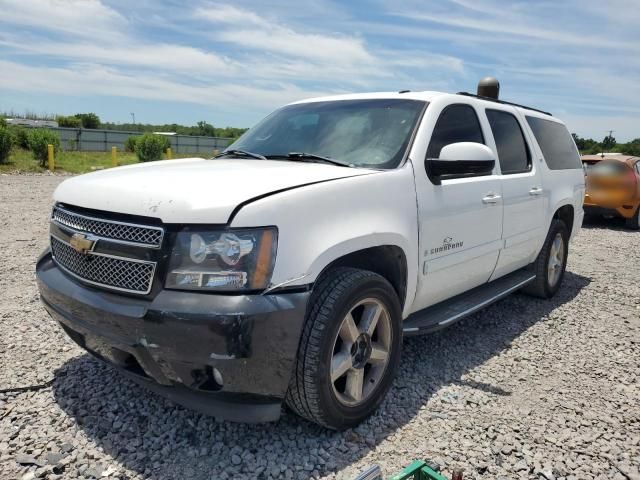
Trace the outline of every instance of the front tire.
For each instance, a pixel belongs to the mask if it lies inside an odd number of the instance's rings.
[[[547,299],[552,297],[556,294],[560,287],[565,273],[568,253],[569,232],[565,223],[561,220],[553,219],[549,231],[544,244],[536,260],[532,265],[532,269],[536,275],[535,279],[529,284],[523,288],[524,292],[530,295]]]
[[[298,351],[296,363],[286,398],[287,405],[297,414],[311,421],[332,429],[341,430],[355,426],[372,414],[383,400],[391,385],[400,359],[402,342],[401,315],[400,303],[396,292],[386,279],[372,272],[350,268],[337,268],[328,272],[316,285],[310,303]]]

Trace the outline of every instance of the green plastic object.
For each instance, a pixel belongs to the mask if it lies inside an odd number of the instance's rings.
[[[448,480],[448,479],[433,469],[424,461],[415,461],[401,471],[391,476],[388,480]]]

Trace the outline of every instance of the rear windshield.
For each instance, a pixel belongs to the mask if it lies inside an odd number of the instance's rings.
[[[587,170],[590,175],[595,175],[606,176],[624,174],[631,169],[624,163],[616,161],[600,161]]]
[[[565,126],[559,123],[535,117],[527,116],[526,118],[529,125],[532,130],[549,168],[554,170],[567,169],[576,169],[582,167],[578,151],[572,138]]]
[[[426,102],[401,99],[370,99],[304,103],[287,106],[273,113],[247,132],[229,148],[245,150],[268,157],[284,156],[292,152],[300,152],[327,157],[358,167],[389,169],[397,167],[403,159]]]

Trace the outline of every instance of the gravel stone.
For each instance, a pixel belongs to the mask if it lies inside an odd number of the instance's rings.
[[[48,316],[40,304],[34,276],[35,260],[46,245],[52,190],[65,178],[58,175],[0,175],[0,391],[0,475],[1,479],[68,478],[159,479],[314,478],[348,480],[375,462],[387,476],[417,459],[428,459],[441,465],[448,478],[454,469],[463,469],[465,478],[588,480],[601,479],[640,480],[640,232],[625,231],[622,221],[599,221],[586,225],[572,244],[563,289],[550,302],[515,294],[439,333],[405,340],[401,368],[388,396],[374,416],[355,429],[340,433],[324,430],[285,412],[277,424],[249,425],[227,423],[187,410],[142,389],[77,347]],[[5,390],[21,387],[35,387],[24,391]]]
[[[19,453],[21,454],[16,455],[15,461],[20,464],[23,465],[35,465],[42,466],[44,462],[42,462],[34,457],[35,456]]]
[[[48,453],[47,452],[46,459],[48,464],[51,465],[55,465],[59,464],[62,459],[64,458],[64,454],[52,452]]]

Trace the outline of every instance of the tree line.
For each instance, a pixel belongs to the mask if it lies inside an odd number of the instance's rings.
[[[152,124],[128,123],[118,124],[110,122],[102,123],[100,128],[110,130],[121,130],[145,133],[146,132],[173,132],[180,135],[201,136],[232,138],[234,139],[240,137],[248,128],[224,127],[215,127],[205,121],[200,121],[194,126],[187,126],[176,124]]]
[[[600,142],[590,138],[583,138],[574,133],[572,135],[578,149],[582,155],[588,154],[609,153],[621,153],[634,156],[640,156],[640,138],[634,139],[626,143],[617,143],[616,139],[612,135],[608,135]]]
[[[201,136],[230,138],[234,139],[240,137],[248,128],[224,127],[216,127],[205,121],[199,121],[195,126],[186,126],[174,123],[170,124],[150,124],[102,122],[97,114],[92,112],[88,113],[79,113],[67,116],[61,115],[37,115],[32,113],[28,113],[21,115],[12,112],[1,114],[0,112],[0,117],[12,117],[27,118],[35,120],[55,120],[60,127],[94,129],[120,130],[144,133],[151,132],[173,132],[180,135]]]

